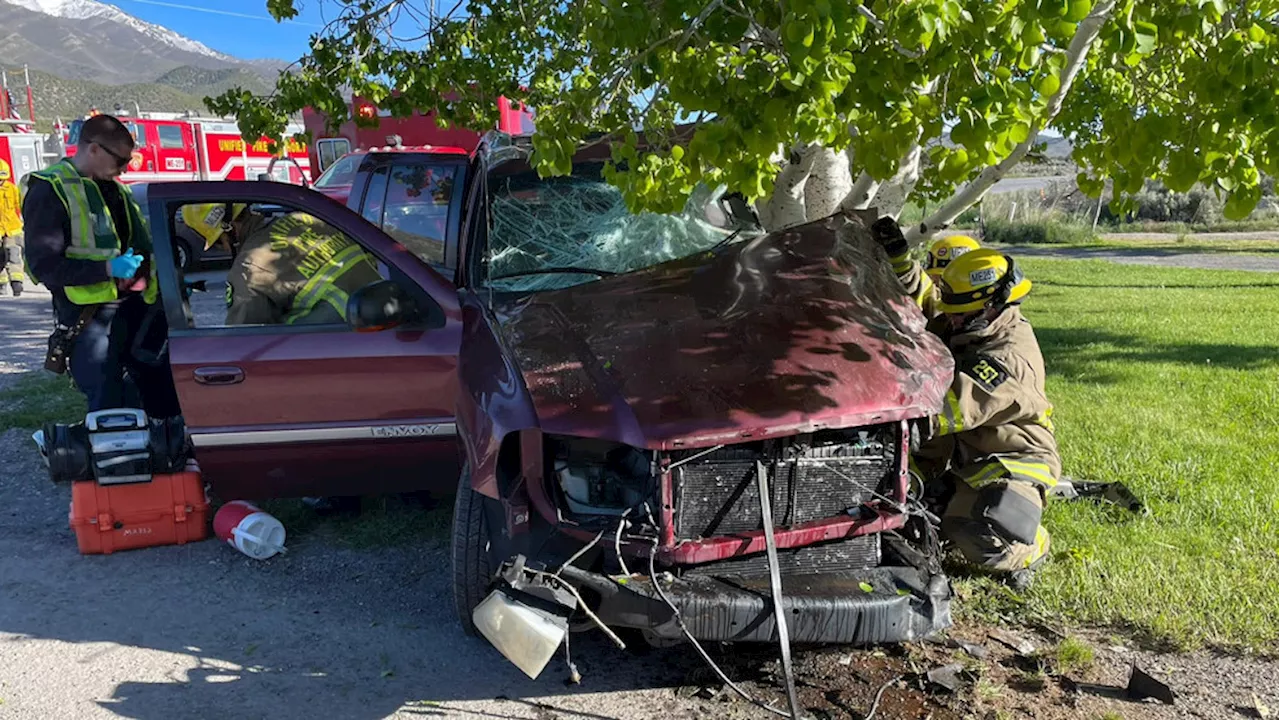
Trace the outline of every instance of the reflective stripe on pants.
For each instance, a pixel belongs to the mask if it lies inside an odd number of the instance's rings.
[[[963,471],[959,473],[968,485],[976,489],[1001,479],[1011,479],[1034,483],[1039,486],[1052,487],[1058,483],[1047,464],[1036,460],[1018,460],[1007,458],[997,458],[987,463]]]

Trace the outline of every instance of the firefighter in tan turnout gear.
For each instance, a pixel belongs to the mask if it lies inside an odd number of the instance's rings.
[[[1046,396],[1044,361],[1033,329],[1018,307],[1032,287],[1012,258],[990,248],[964,252],[950,261],[938,280],[937,309],[942,315],[929,324],[951,349],[957,371],[939,414],[931,419],[931,434],[912,459],[913,469],[923,478],[929,494],[945,498],[940,533],[972,563],[1009,576],[1015,586],[1024,588],[1049,551],[1049,534],[1040,522],[1046,493],[1056,485],[1062,471],[1051,419],[1053,409]],[[895,221],[877,221],[873,235],[888,247],[904,241]]]
[[[223,241],[236,251],[235,259],[228,275],[226,324],[230,325],[346,323],[347,300],[352,292],[382,279],[374,260],[357,244],[341,232],[308,214],[293,212],[271,220],[241,204],[186,205],[182,210],[183,221],[206,240],[206,248]]]

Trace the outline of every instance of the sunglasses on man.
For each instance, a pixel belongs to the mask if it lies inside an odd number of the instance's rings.
[[[131,162],[131,156],[121,156],[104,145],[95,141],[91,144],[93,144],[113,158],[116,162],[118,168],[123,169]]]

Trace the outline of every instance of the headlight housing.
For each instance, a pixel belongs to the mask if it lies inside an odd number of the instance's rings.
[[[560,507],[572,514],[586,516],[619,516],[631,510],[633,514],[644,512],[641,508],[647,501],[656,508],[655,492],[658,486],[652,463],[652,453],[626,445],[602,440],[556,436],[548,436],[545,456],[549,465],[548,478],[553,481]]]

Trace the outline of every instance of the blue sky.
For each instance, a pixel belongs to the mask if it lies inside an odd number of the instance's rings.
[[[266,11],[266,0],[105,0],[135,17],[164,26],[224,53],[246,59],[275,58],[293,61],[307,51],[309,36],[319,30],[322,23],[320,8],[322,0],[300,0],[301,12],[295,22],[276,23]]]

